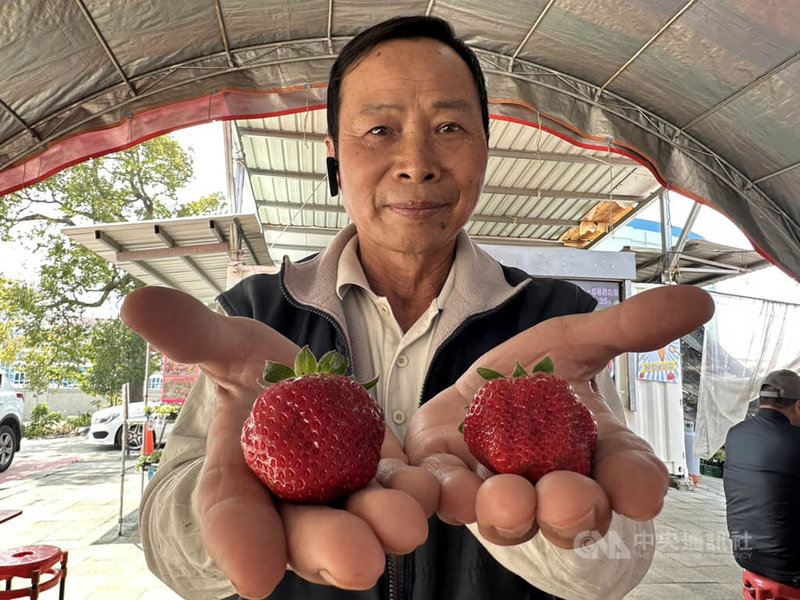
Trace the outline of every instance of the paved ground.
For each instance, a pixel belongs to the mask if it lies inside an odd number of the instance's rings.
[[[21,516],[0,525],[0,545],[3,549],[37,543],[53,544],[69,551],[66,600],[175,600],[179,598],[147,571],[142,555],[136,523],[142,478],[134,467],[135,457],[127,461],[123,503],[122,536],[118,535],[121,493],[120,488],[121,459],[119,451],[90,447],[80,438],[63,438],[52,440],[23,440],[23,452],[19,453],[9,470],[0,475],[0,509],[21,508],[24,512]],[[54,590],[41,595],[42,600],[58,597]]]
[[[148,572],[142,556],[136,521],[142,482],[141,474],[133,468],[133,459],[128,461],[123,498],[122,536],[118,534],[120,508],[120,457],[117,451],[86,447],[82,439],[24,441],[24,449],[7,472],[0,475],[0,509],[21,508],[25,512],[21,516],[0,525],[0,549],[35,543],[55,544],[70,551],[66,600],[177,600],[178,596],[170,591]],[[730,543],[725,532],[724,498],[720,479],[703,477],[696,491],[670,489],[664,510],[657,520],[657,554],[652,568],[641,585],[628,596],[628,600],[731,600],[741,598],[741,571],[733,562]],[[46,592],[41,599],[58,598],[53,592]]]

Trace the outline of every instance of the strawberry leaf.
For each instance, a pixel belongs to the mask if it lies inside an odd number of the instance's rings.
[[[461,422],[458,427],[458,431],[462,434],[464,433],[464,422]]]
[[[538,372],[553,373],[554,371],[554,364],[550,356],[547,356],[539,362],[534,368],[533,371],[534,373]]]
[[[490,369],[479,367],[477,371],[486,381],[494,379],[503,378],[504,375],[496,371]]]
[[[373,388],[377,383],[379,379],[379,375],[373,379],[367,382],[361,384],[364,389],[369,390]]]
[[[268,361],[265,368],[264,375],[264,379],[269,383],[275,383],[295,377],[295,373],[292,368],[284,364],[277,362]]]
[[[316,359],[309,347],[306,344],[295,359],[295,366],[294,370],[297,377],[301,377],[305,375],[317,373],[318,371],[318,364]]]
[[[337,351],[330,351],[322,356],[318,365],[318,372],[334,375],[344,375],[346,372],[349,365],[349,360]]]
[[[517,361],[515,369],[512,375],[513,378],[517,378],[527,376],[528,374],[522,366]]]

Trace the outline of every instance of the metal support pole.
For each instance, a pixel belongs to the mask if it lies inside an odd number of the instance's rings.
[[[129,398],[130,394],[130,383],[125,383],[122,391],[123,399],[123,418],[121,442],[121,456],[120,479],[120,498],[119,507],[118,530],[118,536],[121,536],[123,532],[123,517],[125,468],[128,439]]]
[[[672,274],[669,268],[671,253],[673,248],[672,241],[672,229],[668,191],[665,189],[659,198],[660,208],[661,228],[662,254],[663,258],[661,262],[661,272],[660,274],[662,283],[667,284],[672,283]]]

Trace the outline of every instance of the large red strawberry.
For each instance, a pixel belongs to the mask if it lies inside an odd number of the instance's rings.
[[[464,437],[471,453],[485,466],[497,473],[511,473],[521,475],[534,482],[547,473],[556,470],[571,470],[588,476],[591,472],[592,457],[597,439],[597,425],[592,413],[579,399],[567,381],[553,374],[553,362],[546,357],[529,376],[519,363],[511,379],[488,369],[478,369],[479,373],[488,380],[476,393],[463,424]]]
[[[242,430],[241,443],[247,464],[275,495],[286,500],[311,503],[324,503],[364,487],[376,475],[385,429],[383,410],[364,389],[373,386],[376,380],[362,386],[345,375],[348,365],[347,359],[337,352],[328,352],[318,362],[306,345],[297,357],[294,369],[279,363],[267,363],[264,379],[273,384],[258,397]]]

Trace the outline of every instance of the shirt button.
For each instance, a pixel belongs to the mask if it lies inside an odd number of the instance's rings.
[[[395,423],[399,425],[402,424],[406,421],[406,417],[405,413],[401,410],[395,410],[392,415],[392,418]]]
[[[409,360],[407,356],[403,354],[402,354],[400,355],[399,355],[396,362],[397,366],[402,368],[403,367],[407,366],[409,362]]]

